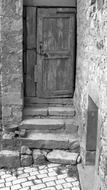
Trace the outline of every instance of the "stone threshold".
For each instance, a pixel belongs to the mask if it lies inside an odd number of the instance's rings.
[[[94,184],[95,170],[95,166],[87,165],[83,167],[82,164],[78,164],[77,167],[79,175],[80,182],[81,186],[81,190],[94,190]]]

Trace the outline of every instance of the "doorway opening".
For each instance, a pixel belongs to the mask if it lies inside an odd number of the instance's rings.
[[[68,6],[66,7],[63,0],[62,5],[60,0],[57,1],[56,6],[49,3],[49,6],[38,5],[38,2],[41,3],[41,1],[31,1],[25,0],[24,3],[23,21],[23,25],[24,45],[23,44],[24,58],[23,64],[24,70],[24,102],[25,106],[32,105],[34,106],[38,104],[49,104],[53,103],[55,104],[65,102],[69,99],[72,99],[73,97],[75,85],[75,78],[76,44],[76,3],[74,7],[74,2],[71,2],[68,0]],[[51,2],[46,0],[45,4],[46,3]]]

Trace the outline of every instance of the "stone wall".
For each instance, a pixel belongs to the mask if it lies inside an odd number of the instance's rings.
[[[1,69],[2,65],[1,60],[1,54],[2,52],[1,45],[0,46],[0,132],[2,128],[2,108],[1,95]],[[2,3],[0,0],[0,44],[1,44],[1,25],[2,16],[2,12],[1,3]]]
[[[86,153],[86,145],[87,123],[88,96],[90,96],[94,102],[98,107],[98,127],[97,132],[98,136],[96,160],[96,178],[95,190],[103,190],[107,189],[107,1],[99,0],[77,0],[77,61],[76,80],[75,103],[78,114],[78,118],[80,126],[79,135],[80,133],[81,150],[81,154],[83,159],[83,163],[85,163]]]
[[[23,1],[21,0],[1,0],[0,3],[0,14],[1,24],[0,28],[1,32],[0,44],[1,60],[0,69],[2,65],[2,71],[0,77],[1,86],[2,106],[2,125],[4,129],[8,128],[11,124],[15,124],[17,125],[22,119],[22,114],[23,96],[22,85],[23,87],[22,62],[22,55],[23,47],[22,49],[23,31],[22,17]]]

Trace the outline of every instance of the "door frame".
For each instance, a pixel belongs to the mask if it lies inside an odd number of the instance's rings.
[[[72,12],[75,13],[75,20],[76,18],[75,22],[77,20],[76,16],[77,10],[77,0],[23,0],[23,6],[28,7],[28,6],[32,7],[41,8],[51,7],[49,8],[53,7],[57,7],[61,8],[59,7],[66,8],[72,8]],[[75,50],[75,58],[74,62],[75,60],[74,69],[74,91],[75,93],[75,80],[76,76],[75,78],[76,72],[76,56],[77,40],[77,23],[75,23],[75,48],[74,52]],[[25,97],[24,95],[24,104],[25,106],[26,102],[33,104],[31,103],[38,103],[39,101],[39,100],[36,96],[34,99],[33,97],[31,101],[29,98],[30,97]],[[55,103],[56,102],[59,103],[60,101],[60,97],[59,98],[55,98]],[[42,99],[44,100],[42,101],[46,103],[47,100]],[[54,100],[54,99],[52,100],[53,102]],[[74,95],[74,93],[72,94]],[[23,85],[24,87],[24,84]]]
[[[23,0],[24,7],[25,6],[35,6],[42,7],[40,6],[47,7],[75,7],[76,9],[77,4],[77,0]]]

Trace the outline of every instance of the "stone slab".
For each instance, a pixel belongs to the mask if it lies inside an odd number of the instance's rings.
[[[50,162],[62,164],[70,164],[75,165],[77,161],[78,155],[78,153],[73,153],[61,150],[53,150],[53,151],[47,154],[47,158]]]
[[[75,115],[75,111],[73,107],[51,107],[47,109],[49,110],[48,111],[49,115],[55,115],[53,116],[57,115],[55,116],[60,115],[67,115],[74,116]]]
[[[35,130],[42,129],[40,130],[44,129],[42,130],[55,129],[64,128],[65,126],[65,124],[63,120],[59,119],[45,119],[41,118],[43,119],[27,119],[23,121],[19,127],[20,128],[26,129],[30,129],[34,130],[35,128]]]
[[[33,130],[28,133],[26,138],[20,138],[20,140],[23,146],[24,145],[29,146],[30,148],[47,149],[68,149],[76,143],[74,142],[78,142],[78,138],[77,134],[73,135],[67,134],[47,133],[37,133]]]
[[[2,167],[7,168],[16,168],[20,167],[20,160],[19,153],[20,152],[16,151],[2,150],[0,153],[0,168],[4,168]]]
[[[72,134],[78,132],[78,126],[74,119],[69,119],[61,118],[63,119],[59,118],[61,119],[57,118],[59,119],[45,118],[47,119],[43,118],[39,119],[40,118],[32,118],[34,119],[28,118],[30,119],[26,118],[28,119],[23,120],[20,126],[18,127],[21,129],[40,130],[44,130],[44,131],[48,130],[52,131],[57,130],[56,133],[59,130],[64,131],[65,129],[65,133]]]
[[[48,111],[47,108],[24,108],[24,113],[23,111],[24,116],[47,116]]]
[[[81,186],[81,190],[93,190],[94,186],[95,171],[95,166],[86,166],[82,167],[82,164],[78,164],[77,167],[78,169],[80,182]]]

